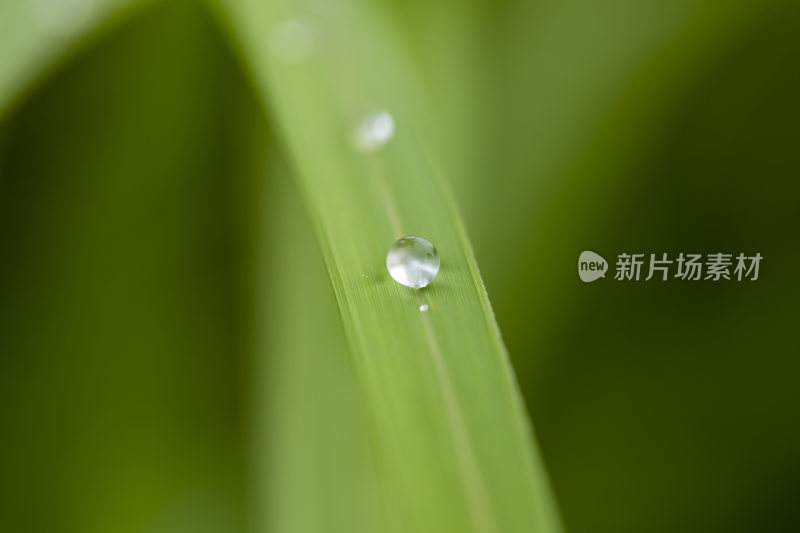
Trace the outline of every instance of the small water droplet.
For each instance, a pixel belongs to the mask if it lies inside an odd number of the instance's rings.
[[[366,152],[372,152],[376,151],[382,147],[393,137],[395,130],[395,125],[393,117],[387,111],[383,110],[370,113],[363,117],[356,128],[355,137],[355,143],[358,148]]]
[[[403,285],[417,289],[427,286],[436,276],[440,267],[440,259],[436,248],[428,241],[420,237],[408,236],[397,240],[389,250],[386,259],[386,266],[392,278]]]
[[[66,37],[79,33],[90,21],[95,10],[95,0],[29,0],[29,4],[34,21],[41,31],[59,37]]]
[[[270,51],[276,58],[287,63],[297,63],[305,60],[311,57],[315,44],[315,37],[311,27],[306,21],[299,19],[289,19],[284,21],[274,28],[270,36]]]
[[[422,312],[426,312],[429,310],[429,306],[427,304],[423,304],[419,306],[419,310]]]

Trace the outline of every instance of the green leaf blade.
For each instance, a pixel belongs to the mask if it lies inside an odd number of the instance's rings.
[[[260,94],[277,117],[322,251],[339,308],[368,417],[390,531],[441,532],[560,532],[557,514],[502,341],[461,222],[431,152],[424,100],[414,82],[415,76],[389,18],[365,3],[309,14],[287,5],[264,4],[248,0],[229,0],[222,3]],[[417,235],[432,241],[443,259],[440,273],[430,286],[417,292],[393,282],[383,264],[390,244],[404,235]],[[286,19],[302,17],[314,31],[315,53],[308,61],[285,63],[270,50],[270,33]],[[361,117],[375,108],[388,110],[396,120],[397,134],[380,152],[364,153],[353,146],[352,133]],[[427,314],[419,311],[421,302],[431,306]]]

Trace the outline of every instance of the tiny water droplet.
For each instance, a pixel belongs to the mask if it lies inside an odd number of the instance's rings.
[[[311,26],[305,21],[300,19],[289,19],[282,22],[272,30],[270,37],[270,52],[278,59],[287,63],[297,63],[306,60],[311,56],[314,49],[315,39]]]
[[[422,312],[426,312],[429,310],[429,306],[427,304],[423,304],[419,306],[419,310]]]
[[[90,21],[95,10],[95,0],[29,0],[29,4],[34,21],[42,32],[59,37],[66,37],[79,33]]]
[[[440,267],[440,258],[437,250],[430,242],[420,237],[408,236],[396,241],[389,250],[386,259],[386,266],[392,278],[400,284],[417,289],[427,286],[436,276]]]
[[[355,137],[355,143],[358,148],[366,152],[372,152],[376,151],[382,147],[393,137],[395,130],[395,125],[393,117],[387,111],[383,110],[370,113],[363,117],[356,128]]]

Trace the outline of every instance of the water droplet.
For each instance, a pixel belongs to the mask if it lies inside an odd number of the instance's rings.
[[[395,125],[393,117],[386,110],[369,113],[363,117],[357,127],[355,134],[355,143],[360,150],[367,152],[372,152],[376,151],[382,147],[393,137],[395,130]]]
[[[428,241],[422,238],[413,236],[407,236],[396,241],[389,250],[386,259],[387,268],[392,278],[403,285],[417,289],[427,286],[436,276],[440,267],[440,259],[436,248]]]
[[[429,306],[427,304],[423,304],[419,306],[419,310],[422,312],[426,312],[429,310]]]
[[[288,19],[279,24],[272,32],[270,36],[270,51],[276,58],[287,63],[297,63],[305,60],[311,57],[315,43],[314,33],[309,25],[306,21],[299,19]]]
[[[79,33],[90,21],[95,10],[95,0],[30,0],[29,4],[34,21],[41,31],[59,37],[66,37]]]

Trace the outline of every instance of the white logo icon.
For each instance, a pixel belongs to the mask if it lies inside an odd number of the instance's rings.
[[[608,269],[608,264],[602,256],[590,251],[584,251],[579,255],[578,270],[580,279],[584,282],[591,282],[605,276],[605,274]]]

